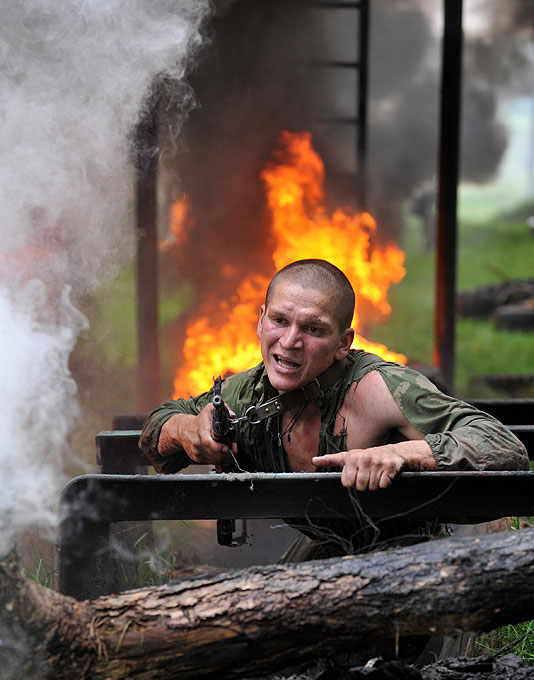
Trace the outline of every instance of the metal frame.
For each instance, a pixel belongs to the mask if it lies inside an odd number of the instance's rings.
[[[178,475],[85,475],[73,479],[66,485],[60,498],[58,537],[58,591],[81,600],[116,591],[111,574],[112,546],[110,540],[110,525],[115,522],[137,520],[275,518],[291,517],[314,518],[369,516],[374,522],[400,516],[417,519],[435,519],[469,524],[510,515],[525,516],[534,515],[534,472],[405,472],[400,475],[388,489],[354,495],[340,485],[340,473],[270,473]]]
[[[147,107],[137,128],[136,143],[136,240],[137,244],[136,257],[137,350],[138,355],[137,388],[137,407],[142,410],[147,410],[160,401],[159,396],[160,364],[158,321],[158,273],[157,190],[159,154],[153,154],[158,145],[158,94],[154,93],[147,99]]]
[[[433,359],[435,365],[440,367],[443,381],[453,392],[455,365],[455,314],[457,227],[456,220],[459,150],[462,53],[462,0],[443,0],[444,22],[440,126],[438,220],[436,282]],[[153,158],[149,168],[139,175],[137,183],[137,235],[138,239],[137,284],[139,347],[139,408],[144,409],[158,402],[159,359],[157,317],[158,294],[157,289],[157,258],[155,213],[157,177],[157,158]],[[360,60],[354,64],[329,64],[333,66],[359,68],[358,130],[357,143],[361,175],[365,178],[367,149],[366,139],[368,67],[369,0],[355,2],[333,3],[313,2],[315,6],[354,8],[360,10]],[[152,119],[144,122],[150,135],[157,135],[157,126],[154,109]],[[360,185],[362,193],[361,199],[365,202],[365,180]]]
[[[357,33],[358,45],[356,61],[344,61],[326,60],[310,62],[310,66],[337,69],[350,69],[355,71],[357,75],[357,83],[355,95],[355,117],[344,118],[336,117],[329,117],[315,121],[333,125],[347,125],[354,126],[356,131],[355,140],[355,160],[356,174],[355,179],[356,197],[362,210],[366,208],[367,198],[367,112],[369,69],[369,25],[370,19],[369,0],[356,0],[352,2],[336,2],[313,0],[309,6],[327,10],[352,10],[358,12],[358,26]]]
[[[442,59],[442,74],[439,137],[439,155],[436,258],[436,279],[433,358],[434,364],[440,368],[441,379],[451,393],[454,393],[455,359],[457,245],[457,199],[459,178],[462,65],[463,36],[462,31],[462,0],[443,0],[444,24]]]

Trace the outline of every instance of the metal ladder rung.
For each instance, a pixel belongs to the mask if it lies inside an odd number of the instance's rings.
[[[310,66],[318,67],[333,68],[343,68],[360,69],[362,64],[358,61],[324,61],[316,60],[308,62]]]

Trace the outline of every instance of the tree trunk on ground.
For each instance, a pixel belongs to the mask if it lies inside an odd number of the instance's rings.
[[[0,664],[4,678],[166,678],[224,678],[270,671],[343,650],[354,650],[375,640],[407,635],[452,634],[462,631],[489,630],[503,624],[534,618],[534,529],[470,539],[448,539],[366,555],[293,565],[256,567],[152,588],[145,588],[81,603],[27,582],[12,554],[0,564]]]

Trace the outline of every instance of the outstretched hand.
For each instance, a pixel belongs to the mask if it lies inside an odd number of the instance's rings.
[[[404,458],[397,453],[392,445],[387,445],[366,449],[359,449],[313,457],[311,462],[318,467],[342,467],[341,483],[346,487],[355,487],[358,491],[375,490],[379,488],[387,488],[403,467],[405,462]]]

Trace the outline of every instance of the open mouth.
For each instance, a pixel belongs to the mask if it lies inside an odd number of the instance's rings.
[[[300,368],[301,364],[294,362],[282,357],[275,353],[274,358],[277,364],[281,367],[288,370],[296,370]]]

